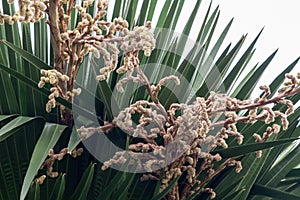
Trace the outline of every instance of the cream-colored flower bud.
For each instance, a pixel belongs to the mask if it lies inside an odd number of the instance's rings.
[[[237,144],[241,145],[243,142],[244,137],[245,136],[241,135],[237,137]]]
[[[48,102],[49,105],[50,103],[51,108],[55,108],[56,104],[56,102],[54,98],[52,100],[51,98]]]
[[[54,150],[52,149],[50,149],[48,153],[48,156],[50,156],[54,154]]]
[[[100,58],[100,52],[95,48],[90,48],[90,52],[92,52],[96,58]]]
[[[289,73],[288,73],[284,75],[286,76],[285,77],[289,79],[293,79],[294,77],[294,75]]]
[[[56,91],[58,89],[55,87],[51,87],[50,90],[52,92]]]
[[[280,132],[280,128],[281,128],[278,124],[274,124],[272,125],[273,131],[275,134],[276,134]]]
[[[89,5],[88,1],[83,1],[83,8],[87,8]]]
[[[287,130],[289,125],[289,123],[286,117],[282,117],[281,120],[282,125],[283,129],[283,130]]]
[[[291,107],[290,107],[286,110],[285,114],[288,115],[292,114],[293,112],[294,114],[294,110],[293,106]]]
[[[78,148],[76,154],[77,152],[77,156],[80,156],[83,152],[83,148]]]
[[[268,114],[268,115],[266,119],[265,120],[265,124],[270,124],[270,123],[275,121],[275,120],[274,116],[269,113]]]
[[[284,82],[284,86],[291,86],[293,84],[292,81],[289,80],[289,81]]]
[[[243,167],[242,166],[241,161],[236,161],[236,173],[240,173]]]
[[[47,97],[50,99],[54,99],[55,98],[54,93],[52,93]]]
[[[68,32],[63,32],[65,33],[61,33],[61,35],[60,35],[62,40],[66,40],[69,39],[69,35]]]
[[[261,158],[262,156],[262,150],[260,150],[256,152],[256,156],[257,158]]]
[[[292,101],[290,100],[284,100],[284,102],[282,102],[288,106],[288,108],[285,113],[287,116],[293,113],[294,113],[294,106]]]
[[[53,85],[53,84],[57,83],[57,82],[56,78],[50,78],[50,79],[49,83]]]
[[[151,21],[147,21],[145,27],[149,29],[151,28]]]
[[[19,13],[15,13],[12,18],[13,21],[17,21],[21,18],[20,17]]]
[[[81,88],[76,88],[78,89],[73,89],[73,93],[76,95],[80,95],[81,91]]]
[[[286,92],[289,88],[290,87],[284,87],[280,89],[279,88],[278,93],[282,93]]]
[[[261,136],[259,134],[255,133],[254,132],[253,137],[256,139],[255,142],[261,142],[262,140]]]
[[[152,50],[148,49],[144,51],[144,54],[147,58],[148,57],[151,55],[151,51]]]
[[[47,174],[52,178],[56,178],[59,174],[58,172],[52,172]]]
[[[267,91],[268,90],[270,90],[268,86],[267,85],[263,85],[259,87],[259,89]]]
[[[69,77],[66,75],[62,75],[61,80],[64,81],[69,81]]]
[[[44,180],[46,179],[46,175],[44,175],[40,176],[40,177],[36,179],[36,182],[39,184],[43,184]]]
[[[54,95],[57,99],[59,97],[59,93],[58,90],[57,90],[53,92]]]
[[[43,88],[45,84],[45,82],[41,81],[38,83],[38,87],[41,88]]]
[[[39,1],[38,2],[38,7],[41,11],[45,11],[47,8],[47,6],[43,3],[45,2]]]
[[[193,158],[192,158],[188,156],[187,158],[186,156],[186,162],[187,162],[191,165],[193,165],[194,161]]]
[[[51,104],[47,103],[46,106],[46,112],[50,113],[51,111],[51,106],[52,108]]]
[[[101,81],[105,80],[107,78],[103,75],[98,75],[96,78],[96,80]]]
[[[69,91],[67,91],[66,95],[70,97],[74,97],[74,93],[73,93]]]

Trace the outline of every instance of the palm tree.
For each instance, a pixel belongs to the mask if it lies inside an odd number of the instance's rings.
[[[128,105],[142,99],[149,100],[148,92],[134,84],[123,85],[126,94],[130,92],[130,97],[116,92],[117,83],[123,76],[113,71],[105,81],[94,82],[99,66],[105,64],[102,57],[98,58],[89,52],[78,66],[76,81],[70,88],[82,88],[81,96],[69,99],[59,97],[55,99],[60,106],[46,112],[45,106],[49,103],[49,96],[53,91],[48,84],[41,88],[37,87],[41,76],[40,71],[57,69],[64,62],[56,58],[62,56],[55,45],[55,38],[49,29],[46,18],[39,19],[34,23],[8,23],[15,12],[15,4],[8,4],[6,0],[2,0],[3,14],[0,14],[0,22],[6,21],[0,28],[0,87],[2,92],[0,98],[0,199],[156,199],[169,199],[175,187],[189,195],[180,197],[190,199],[205,199],[214,197],[218,199],[263,199],[278,198],[299,199],[300,171],[296,168],[299,163],[299,145],[295,142],[299,136],[300,130],[298,124],[300,110],[299,106],[288,118],[290,126],[260,143],[254,142],[253,133],[262,134],[269,125],[261,121],[250,123],[238,122],[236,126],[243,135],[244,143],[238,146],[233,138],[227,139],[228,148],[213,148],[210,153],[214,155],[219,154],[223,158],[214,165],[218,172],[209,178],[205,169],[198,174],[198,179],[203,182],[199,188],[185,187],[185,173],[169,181],[166,187],[162,187],[164,174],[158,174],[157,179],[141,180],[145,173],[134,173],[113,169],[101,170],[102,164],[81,140],[77,130],[83,125],[93,127],[96,122],[103,126],[114,119]],[[157,96],[163,107],[168,108],[173,102],[190,104],[198,96],[208,98],[211,91],[226,93],[230,97],[244,100],[249,98],[261,75],[275,56],[276,50],[261,65],[249,66],[260,32],[244,52],[239,51],[248,35],[243,35],[238,42],[230,44],[223,50],[224,40],[234,20],[230,20],[219,36],[215,32],[220,13],[219,7],[213,8],[211,4],[207,10],[201,10],[201,0],[197,0],[181,34],[174,32],[184,4],[184,0],[165,0],[160,14],[155,10],[158,0],[121,0],[107,6],[113,7],[112,19],[120,16],[128,21],[130,30],[137,26],[142,26],[153,19],[153,15],[159,15],[158,22],[152,30],[156,43],[156,47],[148,58],[139,53],[140,65],[146,66],[143,72],[151,82],[157,82],[166,75],[177,75],[182,80],[180,89],[163,87]],[[285,80],[285,75],[295,68],[299,57],[280,73],[269,86],[271,91],[267,98],[273,99]],[[114,143],[125,148],[132,142],[136,141],[119,129],[113,129],[108,136]],[[71,9],[69,29],[73,30],[82,19],[76,10]],[[237,175],[236,168],[228,165],[230,158],[242,163],[243,168]],[[300,100],[300,92],[286,99],[295,104]],[[195,20],[196,13],[206,11],[201,23]],[[91,3],[86,12],[93,16],[96,3]],[[124,62],[125,54],[118,57],[118,70]],[[198,36],[195,42],[188,38],[192,30]],[[275,110],[286,110],[286,106],[279,104],[274,106]],[[246,76],[240,76],[246,68],[252,68]],[[194,23],[200,24],[199,29],[195,30],[190,29]],[[197,163],[198,168],[205,161],[202,157]],[[239,116],[247,116],[249,112],[239,112]],[[111,154],[110,149],[106,149],[101,152]],[[261,153],[262,149],[262,154],[259,159],[255,152]],[[71,121],[72,108],[75,114]],[[64,9],[74,1],[70,0]],[[277,118],[274,123],[281,123]],[[212,43],[214,37],[219,39]],[[235,84],[237,80],[241,80],[239,84]],[[48,1],[54,3],[59,1]]]

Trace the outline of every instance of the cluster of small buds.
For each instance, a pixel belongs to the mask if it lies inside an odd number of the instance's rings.
[[[128,32],[128,33],[124,38],[124,43],[123,41],[120,47],[121,49],[122,50],[126,52],[131,52],[135,51],[140,50],[144,51],[144,55],[146,56],[150,56],[151,52],[155,47],[155,43],[156,43],[155,39],[153,38],[153,34],[149,31],[151,27],[151,23],[152,22],[148,21],[145,26],[138,26],[133,29],[133,31]]]
[[[258,150],[257,152],[256,150],[256,156],[257,158],[261,158],[262,156],[262,152],[263,154],[262,150]]]
[[[198,176],[202,173],[207,173],[207,181],[223,170],[227,166],[236,166],[236,172],[239,173],[242,169],[242,163],[233,159],[229,159],[222,164],[218,169],[214,169],[214,162],[220,162],[222,158],[219,154],[213,155],[208,152],[219,146],[226,148],[228,147],[226,141],[228,137],[235,137],[238,144],[242,144],[244,136],[239,132],[235,124],[239,122],[248,123],[252,123],[258,120],[265,122],[267,124],[274,122],[276,117],[281,118],[281,125],[275,124],[267,128],[266,132],[261,136],[255,133],[256,142],[262,142],[269,138],[273,133],[279,133],[281,128],[285,131],[288,127],[287,115],[294,113],[293,103],[285,98],[299,92],[299,87],[293,84],[291,89],[287,91],[291,94],[280,95],[269,99],[271,92],[268,86],[260,86],[264,93],[261,97],[254,100],[242,100],[226,97],[226,94],[213,93],[206,99],[197,97],[195,102],[190,105],[173,103],[165,113],[167,113],[167,118],[162,114],[157,115],[160,107],[159,101],[155,102],[158,93],[165,82],[171,80],[177,81],[176,77],[171,76],[163,79],[156,85],[151,86],[138,67],[131,67],[127,73],[125,78],[120,80],[118,90],[123,91],[122,84],[128,80],[141,83],[147,88],[153,102],[145,101],[138,101],[122,111],[119,114],[114,120],[114,124],[125,131],[133,133],[132,136],[144,138],[144,142],[129,145],[129,152],[159,152],[168,145],[168,153],[175,155],[181,150],[183,154],[169,166],[164,169],[164,175],[161,180],[161,191],[167,187],[173,179],[185,172],[185,177],[186,183],[182,192],[183,196],[195,192],[192,188],[201,189],[204,183],[198,180]],[[161,159],[154,159],[148,157],[144,164],[139,163],[139,167],[153,172],[151,176],[144,176],[143,180],[156,179],[155,173],[160,171],[154,171],[164,164]],[[124,152],[119,152],[111,159],[103,164],[102,169],[106,170],[110,165],[121,164],[125,162]],[[278,110],[274,111],[268,104],[282,104],[288,107],[284,114]],[[220,113],[224,113],[226,118],[224,121],[216,121],[214,123],[210,120]],[[178,192],[178,187],[175,185],[168,194],[168,198],[174,198]],[[140,114],[139,124],[133,126],[132,115],[138,113]],[[156,127],[149,130],[144,129],[145,125],[155,121]],[[241,110],[249,110],[248,116],[238,116],[237,112]],[[218,126],[224,126],[214,135],[209,135],[210,131]],[[200,169],[196,168],[199,157],[203,160]],[[163,145],[156,143],[156,138],[163,138]],[[131,76],[134,70],[138,73],[137,77]],[[257,151],[257,156],[261,157],[263,151]],[[132,62],[133,56],[128,59],[126,64]],[[286,76],[292,80],[297,79],[290,76]],[[181,111],[180,115],[176,115],[177,111]],[[169,147],[172,143],[176,148]],[[150,135],[154,135],[154,137],[146,137]],[[162,158],[166,156],[162,154]]]
[[[280,132],[281,126],[277,124],[273,124],[272,126],[267,127],[266,132],[264,132],[262,136],[256,133],[253,134],[254,139],[255,137],[255,142],[259,142],[260,143],[266,141],[274,132],[274,134],[278,134]],[[260,158],[262,155],[262,150],[258,150],[256,153],[257,158]]]
[[[48,83],[52,85],[56,85],[61,81],[66,82],[64,81],[69,81],[69,77],[66,75],[64,75],[60,72],[54,69],[50,70],[45,70],[43,69],[39,72],[43,75],[40,79],[40,83],[39,81],[38,87],[41,88],[46,84],[44,83]]]
[[[67,100],[71,99],[76,95],[80,95],[81,91],[81,89],[80,88],[74,89],[71,91],[67,91],[65,94],[62,90],[60,84],[63,83],[63,84],[69,81],[69,77],[66,75],[64,75],[56,70],[52,69],[54,70],[41,70],[41,74],[43,75],[40,79],[38,86],[40,88],[44,87],[44,86],[47,82],[55,87],[50,88],[50,95],[48,96],[49,100],[46,105],[46,111],[51,113],[51,109],[55,108],[57,104],[57,103],[55,98],[62,97],[66,99]]]
[[[104,162],[102,166],[101,165],[101,170],[103,170],[103,171],[109,168],[110,166],[115,165],[119,165],[119,166],[124,164],[127,160],[126,156],[126,152],[122,151],[120,152],[116,152],[112,159],[109,160]],[[130,151],[129,153],[131,153]],[[131,157],[133,157],[132,155]]]
[[[79,156],[83,153],[83,148],[78,148],[77,150],[75,149],[71,151],[71,155],[74,159],[75,158]]]
[[[193,179],[195,178],[196,174],[196,169],[194,168],[190,165],[188,166],[186,172],[187,170],[187,174],[186,178],[189,184],[190,182],[190,184],[193,183]]]
[[[235,169],[236,173],[240,173],[241,169],[242,171],[242,166],[241,161],[231,160],[227,163],[227,166],[236,166],[236,171]]]
[[[210,95],[207,100],[208,100],[209,106],[210,108],[211,106],[211,111],[214,112],[218,112],[219,109],[226,109],[227,96],[224,94],[220,93],[210,92]]]
[[[263,142],[267,140],[273,133],[276,134],[280,132],[280,125],[276,124],[273,124],[271,128],[270,126],[268,127],[267,128],[265,133],[264,131],[262,138],[259,134],[255,133],[253,135],[254,138],[256,139],[255,142]]]
[[[157,108],[156,104],[148,102],[149,101],[137,101],[137,102],[131,105],[127,108],[120,112],[118,116],[114,119],[113,123],[120,128],[128,133],[131,133],[133,137],[141,137],[145,139],[149,139],[150,140],[157,137],[157,135],[152,135],[154,134],[154,130],[148,135],[147,131],[143,127],[152,122],[153,122],[157,125],[159,130],[163,130],[163,126],[164,116],[156,111],[159,109]],[[140,121],[139,119],[139,123],[140,124],[135,127],[133,127],[132,115],[134,114],[137,113],[141,114]],[[156,131],[157,133],[160,131]]]
[[[154,159],[150,159],[146,161],[143,165],[144,170],[148,172],[151,172],[156,171],[162,168],[165,164],[165,160]]]
[[[52,69],[54,70],[42,70],[40,71],[43,76],[40,79],[38,86],[40,88],[44,87],[45,84],[48,83],[54,86],[51,88],[50,89],[50,95],[48,96],[49,100],[46,105],[46,110],[47,112],[51,112],[52,109],[56,107],[57,103],[55,99],[61,96],[64,97],[64,95],[62,89],[61,89],[59,84],[62,83],[67,83],[65,82],[69,81],[69,77],[66,75],[64,75],[56,70]],[[74,93],[80,93],[80,88],[78,92],[76,89]]]
[[[43,184],[44,180],[46,179],[46,175],[43,175],[39,177],[34,180],[34,182],[38,183],[39,184]]]
[[[23,1],[18,1],[19,3],[19,11],[18,11],[12,16],[11,16],[4,14],[0,14],[0,24],[3,24],[5,20],[8,24],[12,24],[17,21],[23,22],[25,23],[32,22],[36,22],[43,18],[44,18],[44,14],[47,8],[46,1],[42,0],[43,1],[34,0],[36,1],[25,0],[21,0]],[[12,4],[15,1],[11,0],[8,0],[8,3]]]
[[[47,167],[47,175],[53,178],[57,177],[59,173],[57,172],[53,172],[53,166],[56,160],[58,160],[58,161],[63,159],[63,157],[67,154],[68,150],[69,149],[65,148],[63,149],[57,154],[55,154],[53,149],[50,149],[48,154],[49,158],[46,160],[45,160],[40,169],[43,169],[46,165]]]
[[[76,88],[78,89],[74,89],[71,91],[67,91],[66,94],[66,98],[67,100],[74,97],[76,95],[80,95],[81,93],[81,88]]]
[[[210,198],[212,199],[216,198],[216,194],[212,188],[203,188],[202,190],[201,188],[201,193],[209,193],[210,194]]]
[[[110,72],[115,70],[117,66],[118,62],[118,57],[119,51],[116,46],[111,43],[107,43],[103,42],[98,45],[94,45],[94,46],[91,50],[92,53],[93,51],[97,58],[98,56],[99,58],[100,54],[103,56],[105,63],[105,67],[104,67],[99,70],[99,75],[95,78],[100,81],[104,80],[108,77]]]
[[[86,128],[83,126],[81,126],[78,130],[77,128],[77,132],[81,139],[82,140],[84,140],[90,137],[94,134],[98,132],[98,130],[94,128]]]
[[[114,129],[114,124],[110,123],[106,123],[105,121],[104,125],[96,128],[92,128],[92,127],[87,128],[83,126],[82,126],[78,129],[77,130],[78,135],[80,136],[81,140],[84,140],[92,136],[93,134],[98,133],[104,133],[102,132],[106,133],[109,132],[113,127]]]
[[[115,26],[116,31],[117,31],[123,34],[124,35],[128,34],[129,32],[128,27],[129,29],[129,25],[128,22],[121,17],[117,17],[119,18],[115,18],[113,21],[113,23]]]
[[[67,27],[62,29],[64,31],[60,33],[61,48],[63,52],[63,58],[68,61],[72,60],[73,62],[79,60],[79,56],[81,58],[80,61],[83,61],[82,57],[90,52],[94,52],[99,58],[100,53],[107,52],[103,46],[104,41],[103,40],[107,35],[103,36],[101,28],[108,28],[106,27],[99,27],[98,23],[101,23],[98,21],[106,15],[106,11],[105,10],[107,6],[107,0],[98,1],[97,6],[98,9],[95,17],[92,17],[86,10],[95,2],[92,0],[83,0],[82,5],[76,5],[75,8],[79,13],[81,17],[81,22],[80,20],[74,30],[68,30]],[[65,21],[69,22],[69,16],[65,14],[63,9],[62,14],[64,17]],[[82,45],[82,43],[84,47],[82,51],[80,46],[78,53],[75,45]],[[104,25],[112,24],[108,22],[101,21]],[[95,48],[96,46],[104,52],[100,52]]]
[[[143,174],[141,178],[139,179],[143,182],[144,181],[150,180],[154,180],[158,181],[159,179],[160,178],[152,174]]]
[[[225,125],[225,128],[222,128],[220,132],[218,133],[216,137],[222,138],[227,140],[228,136],[232,136],[236,138],[237,142],[237,144],[241,145],[243,142],[244,136],[239,132],[238,131],[235,123],[238,118],[237,117],[233,119],[234,118],[229,117],[228,116],[225,111],[225,116],[227,116],[228,118],[226,119],[232,120],[232,123],[229,123]]]
[[[266,85],[263,85],[258,88],[264,91],[264,92],[263,96],[259,99],[259,102],[264,102],[271,93],[271,92],[270,88]]]
[[[294,92],[292,91],[296,91],[300,84],[300,74],[299,71],[295,77],[293,74],[286,74],[285,76],[287,80],[288,78],[288,80],[284,82],[284,87],[283,87],[277,91],[281,94],[290,94]]]
[[[118,68],[116,72],[120,74],[122,74],[128,71],[130,72],[126,74],[128,74],[127,77],[133,73],[131,73],[134,69],[134,67],[139,65],[139,60],[137,56],[138,55],[137,52],[129,52],[125,54],[124,59],[124,65],[123,65]]]
[[[160,191],[162,191],[166,188],[167,188],[169,184],[172,180],[173,179],[177,177],[182,175],[183,172],[182,169],[181,169],[177,167],[172,167],[169,169],[170,168],[166,168],[165,174],[161,181]]]
[[[124,73],[128,71],[132,71],[134,67],[138,66],[139,64],[138,51],[144,51],[145,56],[149,56],[155,47],[155,40],[152,33],[150,32],[151,24],[149,21],[145,26],[135,27],[132,31],[128,31],[127,26],[128,28],[128,23],[121,18],[117,18],[112,25],[114,26],[110,30],[113,28],[120,32],[120,35],[124,38],[121,38],[120,43],[120,49],[125,52],[124,64],[117,69],[117,73]],[[108,43],[105,45],[109,47],[110,52],[112,52],[112,57],[104,47],[93,45],[97,48],[91,50],[95,53],[98,49],[99,52],[104,55],[104,59],[106,63],[106,67],[100,69],[100,75],[96,77],[99,80],[103,80],[107,78],[110,72],[116,69],[118,56],[119,51],[110,43]],[[106,43],[102,42],[102,46]],[[96,53],[97,56],[99,53]],[[107,45],[110,44],[110,46]]]
[[[127,58],[133,52],[143,50],[148,57],[155,46],[155,40],[150,32],[151,23],[147,22],[145,26],[135,27],[132,31],[128,31],[129,25],[127,21],[120,17],[113,20],[113,22],[109,22],[102,20],[106,13],[106,9],[108,4],[108,0],[99,0],[97,4],[97,10],[94,17],[86,11],[93,4],[94,0],[84,0],[81,5],[76,5],[75,8],[80,13],[81,18],[74,30],[68,30],[67,24],[69,24],[69,16],[62,8],[62,6],[59,7],[59,17],[60,21],[59,26],[61,31],[58,36],[61,51],[62,59],[73,64],[75,61],[74,72],[78,67],[79,63],[82,61],[84,56],[90,52],[94,54],[97,59],[102,56],[105,62],[105,66],[100,69],[100,73],[96,80],[104,80],[108,78],[110,72],[116,69],[118,61],[119,50],[117,46],[119,44],[121,49],[127,54]],[[126,61],[123,67],[127,68]],[[125,70],[122,67],[118,72]],[[60,3],[62,4],[66,3],[65,1]]]
[[[48,96],[49,100],[46,105],[46,110],[47,112],[51,112],[52,109],[55,108],[57,103],[56,102],[55,98],[57,98],[61,95],[59,95],[59,91],[58,87],[52,87],[50,90],[51,94]]]
[[[275,111],[275,113],[274,111],[275,115],[280,117],[281,118],[281,122],[282,128],[283,130],[287,130],[289,125],[289,120],[288,122],[287,115],[283,113],[282,113],[279,111]]]

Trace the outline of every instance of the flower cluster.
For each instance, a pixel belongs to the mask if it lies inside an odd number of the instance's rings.
[[[47,175],[53,178],[53,177],[57,177],[59,173],[57,172],[53,172],[53,166],[56,160],[62,160],[65,155],[67,154],[68,150],[69,149],[65,148],[61,150],[58,154],[54,154],[54,150],[52,149],[50,149],[48,154],[49,158],[45,161],[44,162],[41,167],[40,169],[43,169],[46,165],[47,167]]]
[[[20,0],[22,1],[18,1],[19,5],[19,11],[18,11],[12,16],[11,16],[4,14],[0,14],[0,24],[4,24],[4,21],[9,24],[12,24],[17,21],[24,22],[22,23],[36,22],[43,18],[44,18],[45,15],[44,15],[47,8],[46,1],[44,0],[39,1],[37,0],[33,1],[27,0]],[[8,3],[12,4],[13,2],[14,4],[14,0],[8,0]]]
[[[43,184],[44,180],[46,179],[46,175],[43,175],[35,179],[35,182],[39,184]]]
[[[63,75],[63,74],[54,69],[52,70],[41,70],[41,74],[43,75],[40,79],[38,86],[40,88],[44,87],[45,84],[48,83],[54,87],[50,87],[50,95],[48,96],[49,100],[46,105],[46,111],[51,113],[51,109],[56,107],[57,103],[55,98],[61,97],[67,100],[68,100],[76,95],[78,95],[82,92],[80,88],[74,89],[71,91],[64,92],[61,86],[62,84],[66,84],[67,81],[69,81],[69,77],[67,75]]]
[[[234,98],[227,97],[226,95],[212,92],[207,99],[197,97],[195,102],[189,105],[174,103],[166,110],[160,103],[157,97],[162,85],[167,81],[173,80],[179,84],[179,80],[173,76],[163,78],[157,85],[150,85],[147,78],[140,69],[138,60],[131,59],[132,66],[128,70],[125,77],[119,81],[117,86],[119,91],[123,92],[122,85],[129,80],[140,83],[146,87],[152,101],[140,100],[121,111],[111,124],[110,129],[116,126],[120,128],[133,137],[141,138],[144,141],[130,144],[127,150],[118,152],[109,160],[103,163],[102,170],[113,167],[122,165],[129,160],[129,165],[135,165],[135,169],[147,172],[141,178],[142,181],[149,180],[161,180],[161,190],[165,189],[177,176],[184,176],[183,182],[177,182],[168,194],[168,199],[176,199],[185,198],[192,195],[198,191],[211,194],[211,199],[216,196],[212,188],[204,188],[205,184],[219,173],[225,168],[235,166],[235,170],[238,174],[242,169],[242,165],[241,161],[231,158],[225,160],[218,154],[210,154],[217,147],[228,148],[227,139],[230,137],[234,137],[239,145],[243,143],[244,136],[238,131],[236,123],[253,123],[257,121],[261,121],[270,125],[262,135],[254,133],[255,142],[264,142],[273,134],[279,133],[281,129],[285,131],[288,127],[287,116],[294,112],[293,103],[286,98],[300,92],[299,82],[300,76],[299,72],[296,77],[290,74],[285,75],[288,80],[284,83],[284,87],[280,89],[278,95],[274,95],[270,98],[271,92],[269,87],[265,85],[259,88],[264,91],[261,96],[253,100],[241,100]],[[93,128],[86,128],[82,127],[78,130],[88,130],[89,133],[95,133],[103,127]],[[273,104],[277,105],[280,104],[286,106],[285,111],[275,110]],[[139,114],[138,124],[133,123],[133,115]],[[247,110],[247,115],[239,116],[238,111]],[[199,180],[198,176],[205,174],[205,180]],[[223,112],[225,120],[217,120]],[[281,118],[281,124],[275,123],[276,118]],[[263,151],[257,151],[257,157],[261,157]],[[216,168],[215,162],[221,162]],[[150,123],[152,128],[146,128]],[[133,77],[133,70],[137,75]],[[162,178],[160,174],[164,174]]]
[[[53,178],[58,176],[60,174],[57,172],[53,172],[53,166],[56,160],[62,160],[64,157],[68,152],[68,148],[63,148],[59,153],[55,154],[53,149],[50,149],[48,154],[49,158],[45,160],[40,168],[41,169],[43,169],[46,165],[47,169],[47,175]],[[78,150],[74,149],[71,153],[71,156],[74,158],[81,155],[83,151],[83,149],[81,148],[76,149]]]
[[[101,67],[97,80],[104,80],[109,77],[110,72],[116,70],[120,51],[125,53],[124,63],[116,72],[123,73],[131,69],[137,60],[138,51],[144,51],[145,56],[150,56],[151,52],[155,46],[155,40],[150,30],[152,23],[148,22],[143,26],[134,27],[133,30],[129,30],[129,25],[127,21],[120,17],[116,18],[111,22],[104,19],[108,4],[108,0],[85,0],[81,1],[65,0],[57,0],[53,1],[43,0],[37,0],[34,1],[24,0],[18,2],[19,6],[19,10],[12,16],[4,14],[0,14],[0,24],[6,22],[12,25],[15,21],[26,22],[37,22],[47,14],[47,22],[50,28],[51,42],[53,48],[54,60],[54,67],[56,71],[50,71],[43,75],[38,87],[42,87],[46,82],[55,85],[51,92],[46,108],[49,113],[56,104],[55,98],[59,96],[66,99],[71,102],[73,101],[72,95],[79,93],[79,90],[73,90],[75,77],[80,65],[87,54],[93,53],[97,59],[100,55],[105,61],[105,65]],[[79,20],[75,27],[70,30],[71,25],[71,12],[75,9],[80,16]],[[71,123],[71,111],[61,111],[62,119],[66,119],[65,123]],[[91,14],[88,9],[95,6],[95,14]],[[8,3],[14,3],[14,0],[9,0]]]
[[[118,62],[118,56],[121,50],[127,53],[142,50],[149,56],[155,45],[155,41],[152,35],[149,31],[151,25],[149,21],[145,26],[135,27],[131,32],[129,29],[129,25],[127,21],[120,17],[115,19],[111,22],[102,19],[106,16],[107,0],[99,0],[97,3],[97,11],[93,17],[87,10],[94,2],[93,0],[84,0],[81,5],[76,5],[75,8],[79,13],[81,17],[81,20],[73,30],[67,30],[70,23],[70,4],[68,10],[63,10],[61,6],[62,2],[56,4],[59,10],[58,15],[51,18],[51,13],[49,13],[50,18],[49,21],[50,27],[58,27],[58,33],[54,36],[59,44],[58,45],[58,52],[62,57],[61,59],[68,63],[70,67],[68,73],[70,77],[75,73],[75,75],[79,65],[82,61],[84,56],[92,52],[96,58],[103,57],[105,64],[100,70],[100,75],[96,77],[99,80],[103,80],[107,78],[110,72],[116,69]]]

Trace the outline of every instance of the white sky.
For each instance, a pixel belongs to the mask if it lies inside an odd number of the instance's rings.
[[[251,67],[258,62],[261,63],[279,47],[279,50],[258,84],[269,84],[278,74],[298,57],[300,56],[300,10],[300,0],[294,0],[283,1],[275,0],[242,0],[213,0],[213,9],[219,4],[221,13],[214,38],[216,41],[221,32],[233,16],[234,18],[233,23],[225,40],[223,49],[231,42],[236,43],[242,35],[248,33],[247,39],[243,46],[241,52],[246,49],[263,27],[265,27],[263,32],[255,46],[257,49],[250,63]],[[180,17],[179,21],[180,25],[177,31],[180,32],[184,26],[186,21],[195,5],[196,0],[186,0],[183,9],[184,11]],[[211,0],[202,0],[201,6],[196,20],[203,22],[202,21],[210,1]],[[300,62],[298,64],[293,72],[300,71]],[[158,15],[155,15],[154,22],[157,21]],[[196,33],[192,38],[196,40]],[[198,28],[194,26],[193,28]]]
[[[300,54],[300,10],[300,0],[289,0],[285,1],[277,0],[213,0],[213,10],[218,4],[220,7],[221,13],[215,34],[212,42],[216,41],[221,32],[233,16],[234,20],[230,30],[224,43],[223,49],[231,42],[236,43],[242,35],[248,33],[246,41],[241,50],[242,53],[252,41],[261,29],[262,27],[266,27],[256,45],[256,51],[249,66],[251,67],[258,62],[262,63],[266,58],[278,48],[280,49],[264,74],[259,84],[269,84],[272,79],[297,58]],[[179,25],[176,31],[181,32],[189,15],[194,7],[196,0],[186,0],[184,4],[183,11],[179,19]],[[208,6],[211,0],[202,0],[201,6],[195,21],[202,22]],[[157,6],[155,13],[159,13],[165,1],[158,0],[158,3],[162,5]],[[157,22],[159,15],[155,14],[153,21],[154,25]],[[300,62],[298,64],[293,72],[300,71]],[[109,16],[111,14],[113,6],[109,6]],[[197,31],[193,31],[195,32],[191,39],[196,39],[196,35]],[[194,25],[192,31],[201,28]],[[109,0],[109,4],[114,4],[115,0]]]

